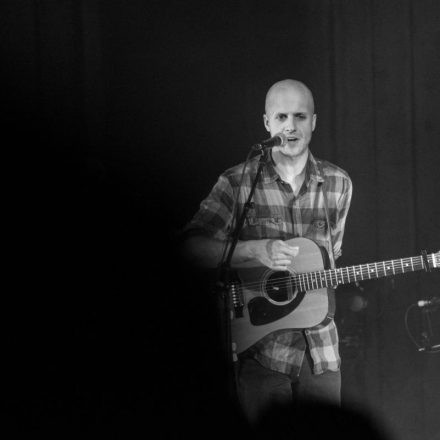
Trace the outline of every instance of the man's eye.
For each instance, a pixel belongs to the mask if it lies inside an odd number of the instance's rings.
[[[308,117],[304,114],[297,114],[296,117],[298,119],[303,120],[307,118]]]
[[[286,115],[278,115],[278,117],[277,118],[281,120],[284,120],[286,117]]]

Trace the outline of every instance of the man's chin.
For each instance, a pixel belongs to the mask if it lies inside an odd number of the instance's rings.
[[[308,147],[302,144],[297,144],[291,145],[290,144],[286,145],[279,149],[279,153],[284,156],[291,157],[296,157],[301,156],[306,152],[307,148]]]

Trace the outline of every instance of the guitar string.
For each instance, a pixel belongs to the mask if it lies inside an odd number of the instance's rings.
[[[346,277],[351,282],[357,281],[357,277],[365,275],[367,277],[361,280],[370,279],[372,278],[367,276],[372,272],[367,269],[351,273],[345,273],[340,269],[333,269],[335,270],[323,271],[318,271],[298,274],[276,279],[277,280],[267,280],[266,285],[270,287],[274,285],[281,287],[290,285],[292,280],[297,284],[303,284],[309,286],[311,285],[313,289],[321,288],[318,284],[324,282],[331,286],[333,285],[331,282],[335,281],[336,285],[340,284],[338,279],[342,279],[344,283]],[[385,269],[377,268],[382,270],[375,270],[378,274],[376,278],[388,275],[389,268]],[[258,281],[257,282],[245,283],[241,284],[245,287],[260,286],[264,284],[264,282]],[[420,263],[417,269],[423,269],[423,265]],[[407,273],[404,270],[395,274]],[[331,276],[328,277],[324,276],[326,272]],[[387,263],[385,262],[380,262],[378,264]],[[330,283],[328,283],[328,278],[330,278]],[[353,281],[349,279],[354,277]],[[353,270],[356,266],[352,266]],[[283,280],[286,283],[282,284]],[[375,263],[369,263],[370,265]],[[331,271],[334,274],[330,274]]]
[[[325,283],[331,286],[334,280],[336,285],[340,284],[338,280],[338,274],[343,283],[347,277],[348,282],[352,282],[358,281],[357,277],[361,277],[361,280],[371,279],[370,274],[372,273],[370,267],[375,266],[374,272],[377,274],[376,279],[382,276],[391,275],[388,271],[392,270],[394,274],[405,274],[413,270],[405,271],[403,264],[409,264],[417,270],[423,269],[422,257],[408,257],[397,260],[389,260],[376,263],[370,263],[357,266],[351,266],[344,268],[306,272],[299,274],[294,274],[274,280],[266,280],[265,285],[270,287],[274,286],[283,287],[287,287],[291,285],[292,281],[297,285],[312,286],[312,290],[320,288],[318,283]],[[263,286],[264,282],[256,281],[257,282],[242,283],[241,286],[248,288]],[[428,258],[429,264],[435,259],[431,253]],[[397,266],[392,263],[396,262]],[[317,287],[313,287],[315,283]]]
[[[278,289],[285,287],[291,287],[294,285],[299,288],[300,291],[305,291],[316,290],[321,288],[332,287],[357,281],[357,278],[351,279],[353,275],[348,276],[341,273],[339,278],[336,276],[330,278],[330,281],[324,277],[308,277],[300,276],[302,277],[292,275],[288,277],[280,278],[276,280],[269,280],[265,282],[243,283],[240,285],[245,288],[257,288],[261,287],[265,284],[267,288],[275,287]],[[392,275],[385,271],[372,278],[367,276],[364,278],[361,277],[361,281],[369,279],[374,279],[389,275]],[[422,270],[423,266],[421,265],[414,270]],[[395,275],[403,274],[409,272],[396,272]]]

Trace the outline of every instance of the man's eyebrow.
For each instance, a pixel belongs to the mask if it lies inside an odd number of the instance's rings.
[[[282,111],[278,111],[273,114],[276,116],[281,115],[285,115],[291,113],[294,115],[306,115],[307,113],[307,111],[305,110],[303,111],[290,112],[286,111],[287,112]]]

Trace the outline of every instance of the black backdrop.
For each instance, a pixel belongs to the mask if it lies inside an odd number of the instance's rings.
[[[438,171],[440,167],[438,114],[440,109],[440,7],[435,0],[341,1],[336,0],[280,1],[272,6],[241,0],[231,6],[213,2],[76,1],[22,1],[1,2],[3,146],[8,206],[8,271],[13,281],[4,296],[3,319],[8,372],[5,395],[15,426],[48,428],[66,423],[82,429],[136,426],[150,429],[144,418],[151,413],[150,404],[168,417],[161,418],[162,428],[193,427],[200,412],[219,430],[224,420],[222,412],[211,411],[224,386],[224,371],[217,348],[215,316],[211,298],[189,279],[172,247],[174,236],[195,211],[221,171],[245,158],[250,145],[267,136],[261,123],[266,88],[279,79],[290,77],[305,81],[314,92],[319,122],[312,143],[313,154],[337,163],[351,174],[355,192],[347,225],[342,265],[415,255],[423,248],[438,251],[440,240]],[[375,416],[398,439],[433,439],[440,430],[438,418],[440,395],[440,355],[418,351],[405,328],[405,311],[419,299],[440,294],[439,273],[415,274],[362,284],[362,289],[340,289],[338,318],[343,338],[343,396],[347,403]],[[420,310],[412,310],[409,323],[417,339],[424,329]],[[355,295],[363,295],[369,306],[358,313],[349,307]],[[439,316],[432,310],[433,340],[438,341]]]

